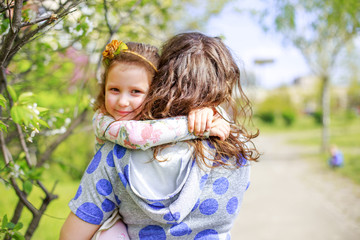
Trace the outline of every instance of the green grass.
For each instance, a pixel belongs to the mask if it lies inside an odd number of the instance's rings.
[[[336,116],[331,118],[330,131],[330,145],[335,145],[344,153],[344,165],[341,169],[336,169],[336,172],[352,180],[356,183],[360,185],[360,118],[350,120],[345,117]],[[294,126],[287,127],[278,122],[272,125],[265,125],[262,123],[258,123],[257,125],[261,132],[268,134],[283,133],[288,133],[292,135],[290,142],[292,144],[318,147],[319,151],[317,154],[308,155],[304,154],[304,156],[312,159],[316,159],[323,162],[324,169],[327,166],[327,160],[329,157],[329,153],[320,153],[321,137],[322,130],[320,125],[315,124],[312,118],[308,117],[305,117],[298,119]]]
[[[46,167],[42,176],[42,182],[48,190],[52,189],[55,182],[58,181],[54,194],[58,195],[58,198],[52,201],[49,205],[44,215],[41,219],[40,223],[32,238],[38,240],[50,240],[59,239],[60,229],[64,222],[70,211],[68,204],[70,200],[74,197],[78,187],[82,173],[93,156],[93,137],[92,132],[78,132],[70,136],[66,143],[59,146],[53,157],[54,163]],[[0,197],[0,219],[2,219],[3,215],[7,214],[9,220],[12,218],[14,209],[18,201],[15,193],[13,189],[7,188],[0,181],[0,192],[4,197]],[[44,194],[39,188],[34,187],[29,197],[34,206],[39,208]],[[25,208],[20,220],[24,225],[20,232],[25,233],[27,227],[32,218],[32,214]],[[71,172],[71,176],[63,171],[64,164],[69,172]],[[62,166],[59,162],[63,162]]]
[[[259,127],[262,130],[267,133],[280,132],[294,131],[304,129],[315,129],[320,128],[320,125],[316,124],[313,118],[308,116],[301,116],[296,119],[293,125],[289,126],[286,126],[282,120],[278,117],[276,119],[274,123],[272,124],[266,124],[262,122],[258,119],[254,118],[255,125]]]
[[[60,181],[57,185],[54,193],[58,195],[59,197],[50,203],[47,210],[45,214],[41,220],[38,228],[35,232],[32,239],[43,240],[50,240],[59,239],[59,235],[61,227],[70,211],[68,206],[68,202],[73,198],[76,192],[79,183],[76,181]],[[13,209],[16,205],[17,201],[17,198],[14,191],[10,188],[6,188],[3,184],[0,184],[0,191],[4,197],[0,198],[0,214],[1,218],[4,214],[8,215],[9,221],[12,217],[13,213]],[[44,196],[40,189],[35,187],[30,195],[30,199],[33,204],[38,208],[41,204],[41,200]],[[32,216],[30,212],[25,207],[21,220],[24,225],[24,227],[20,230],[24,235],[26,230],[27,226],[31,220]],[[49,182],[53,183],[53,181],[45,181],[43,182]],[[52,186],[46,186],[51,189]]]

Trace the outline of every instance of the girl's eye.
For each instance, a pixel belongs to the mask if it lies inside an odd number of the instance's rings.
[[[110,88],[110,91],[114,91],[117,92],[120,91],[116,88]]]
[[[132,90],[131,93],[136,94],[141,93],[141,91],[139,90]]]

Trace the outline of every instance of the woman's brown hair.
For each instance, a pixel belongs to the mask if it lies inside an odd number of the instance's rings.
[[[150,87],[149,93],[144,102],[144,106],[143,110],[140,114],[140,119],[155,119],[189,114],[190,110],[207,107],[215,107],[220,105],[224,105],[228,111],[232,113],[231,135],[224,142],[215,137],[209,139],[211,145],[215,148],[218,155],[213,159],[208,159],[214,162],[213,166],[224,165],[229,165],[229,161],[223,161],[234,156],[236,161],[231,164],[239,167],[245,162],[244,159],[249,160],[258,160],[259,154],[251,139],[258,137],[258,132],[255,134],[248,133],[244,126],[238,124],[238,116],[244,120],[251,117],[251,109],[250,102],[242,90],[240,82],[240,70],[230,51],[225,45],[220,38],[209,37],[200,33],[194,32],[179,34],[170,39],[163,45],[158,68]],[[197,161],[206,164],[203,144],[201,139],[189,141],[194,147]],[[157,147],[155,150],[155,157],[157,153],[162,147]],[[235,101],[234,97],[238,98],[241,101]]]
[[[100,83],[100,87],[98,95],[94,105],[94,110],[100,109],[105,110],[105,91],[106,81],[108,73],[112,66],[113,66],[117,63],[124,63],[134,65],[145,68],[148,73],[152,79],[156,71],[153,67],[157,68],[159,61],[158,47],[153,46],[148,44],[132,42],[127,42],[126,44],[128,48],[127,51],[122,51],[114,56],[112,59],[107,58],[103,58],[104,74],[103,72],[102,78]],[[149,62],[152,64],[151,66]]]

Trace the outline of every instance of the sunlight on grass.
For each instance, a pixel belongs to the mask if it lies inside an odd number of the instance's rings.
[[[331,133],[330,144],[334,144],[344,153],[344,165],[341,169],[337,169],[338,173],[351,179],[358,184],[360,184],[360,118],[350,120],[344,117],[336,116],[331,118],[330,135]],[[304,153],[304,157],[309,158],[314,158],[320,161],[324,162],[324,167],[328,167],[326,163],[330,153],[320,153],[321,137],[322,130],[320,125],[315,124],[312,118],[308,117],[301,117],[292,127],[287,127],[280,123],[276,123],[272,125],[266,125],[262,123],[257,124],[261,132],[268,134],[283,133],[288,133],[292,135],[290,142],[292,144],[308,146],[318,146],[319,150],[319,153],[309,156]]]
[[[39,227],[36,231],[32,239],[50,240],[59,239],[59,235],[61,227],[70,211],[68,203],[75,194],[79,183],[77,182],[63,182],[56,186],[55,193],[60,197],[51,202],[45,214],[42,218],[40,222]],[[8,206],[15,206],[13,202],[17,199],[13,190],[5,187],[3,184],[0,184],[0,192],[7,197],[0,198],[0,213],[7,214],[9,219],[12,219],[13,209]],[[41,203],[41,198],[45,196],[38,188],[34,187],[34,188],[30,195],[30,199],[34,204],[37,208]],[[32,216],[30,212],[25,207],[23,213],[21,221],[24,225],[20,232],[25,233],[27,226],[31,220]]]
[[[343,168],[339,169],[339,172],[345,176],[349,177],[350,178],[355,182],[358,184],[360,184],[360,154],[355,155],[351,154],[345,154],[345,165]]]
[[[300,131],[305,129],[307,130],[311,130],[320,129],[321,126],[316,124],[315,123],[313,118],[308,116],[302,116],[297,119],[294,123],[294,124],[290,126],[286,126],[283,121],[282,121],[278,119],[272,124],[266,124],[260,121],[259,119],[255,118],[254,119],[255,126],[259,128],[262,132],[269,133],[285,132],[292,131]]]

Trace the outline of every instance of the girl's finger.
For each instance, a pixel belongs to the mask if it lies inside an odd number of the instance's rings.
[[[204,131],[205,132],[207,125],[206,127],[207,123],[208,113],[207,111],[202,111],[201,116],[201,121],[199,130],[199,134],[203,135]]]
[[[207,117],[206,127],[206,131],[209,131],[211,129],[213,120],[214,118],[213,112],[208,112]]]
[[[195,128],[194,130],[196,135],[199,135],[201,131],[202,119],[202,114],[197,113],[195,117]]]
[[[193,133],[194,129],[195,121],[195,113],[192,111],[191,111],[188,116],[188,128],[190,133]]]

